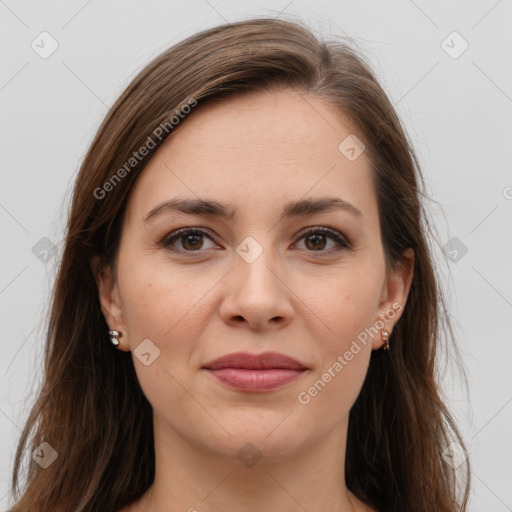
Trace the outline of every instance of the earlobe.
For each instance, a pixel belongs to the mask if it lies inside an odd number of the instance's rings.
[[[380,311],[385,315],[388,310],[395,310],[395,324],[404,309],[406,303],[412,282],[414,271],[414,253],[412,248],[408,248],[403,254],[403,260],[397,269],[390,274],[385,285],[385,295],[379,307]],[[394,304],[399,303],[402,307],[397,312]]]
[[[389,344],[388,338],[391,337],[393,327],[403,313],[411,286],[414,273],[414,252],[412,248],[408,248],[403,254],[403,261],[399,268],[395,271],[387,278],[383,291],[383,297],[379,305],[379,316],[378,325],[380,336],[374,338],[373,349],[378,349]],[[382,335],[383,330],[387,331],[390,336]]]
[[[91,269],[96,283],[101,310],[105,318],[105,320],[111,331],[125,332],[124,316],[121,305],[117,283],[111,267],[103,264],[98,254],[91,259]],[[122,349],[120,344],[118,348]]]

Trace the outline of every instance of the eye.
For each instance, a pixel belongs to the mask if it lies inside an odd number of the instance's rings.
[[[338,232],[329,228],[321,227],[313,227],[308,229],[299,236],[298,241],[304,240],[305,249],[311,252],[315,252],[328,253],[343,250],[351,250],[352,247],[349,241]],[[334,244],[334,248],[330,247],[334,250],[323,250],[327,247],[329,238]]]
[[[311,227],[301,233],[294,245],[303,240],[306,252],[328,253],[344,250],[348,251],[353,250],[351,243],[343,236],[335,230],[324,227]],[[202,252],[201,249],[211,249],[217,246],[212,237],[204,230],[197,228],[182,228],[173,232],[164,238],[161,242],[162,246],[177,252],[198,253]],[[329,239],[334,246],[329,248]],[[205,241],[213,245],[205,246]]]
[[[204,243],[205,237],[213,244],[215,244],[212,238],[203,230],[196,228],[182,228],[172,233],[163,239],[162,243],[165,247],[173,249],[179,252],[200,252],[199,250],[205,248]],[[180,247],[173,247],[177,241]],[[213,246],[209,247],[205,249],[213,248]]]

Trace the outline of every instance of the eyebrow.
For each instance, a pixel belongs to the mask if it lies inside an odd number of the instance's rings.
[[[162,213],[176,211],[186,214],[198,215],[216,217],[227,220],[232,219],[235,215],[238,209],[232,207],[228,207],[217,202],[199,199],[184,199],[174,198],[163,202],[152,209],[146,216],[144,220],[145,222]],[[348,201],[335,197],[324,197],[316,199],[304,199],[287,203],[284,208],[281,214],[281,219],[295,217],[310,215],[329,211],[335,209],[340,209],[349,213],[358,219],[362,219],[363,215],[361,211]]]

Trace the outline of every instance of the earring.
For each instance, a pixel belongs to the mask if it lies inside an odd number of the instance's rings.
[[[389,350],[389,338],[390,332],[385,329],[384,328],[381,332],[382,342],[383,340],[384,344],[382,348],[385,350]]]
[[[118,331],[114,330],[110,330],[109,332],[110,338],[111,343],[115,346],[118,346],[119,344],[119,339],[118,339],[121,334]]]

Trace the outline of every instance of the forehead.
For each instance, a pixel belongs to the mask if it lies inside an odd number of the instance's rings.
[[[262,92],[239,95],[197,107],[159,148],[137,180],[128,205],[129,212],[141,218],[159,202],[178,197],[214,199],[222,203],[236,204],[238,211],[264,205],[266,212],[292,200],[308,197],[335,195],[349,201],[370,217],[376,214],[376,202],[371,181],[369,158],[364,151],[352,162],[338,147],[354,134],[361,140],[361,135],[343,113],[324,101],[309,95],[284,90],[277,92]]]
[[[175,134],[163,144],[178,157],[196,148],[206,149],[206,153],[193,155],[199,159],[211,157],[230,159],[230,155],[244,156],[244,160],[253,159],[265,164],[270,159],[272,163],[276,158],[283,157],[281,164],[290,163],[291,151],[297,154],[296,159],[306,157],[310,162],[317,161],[322,165],[328,157],[337,158],[339,154],[338,144],[347,136],[356,131],[347,117],[322,100],[306,94],[286,89],[277,92],[252,92],[210,102],[194,111]]]

